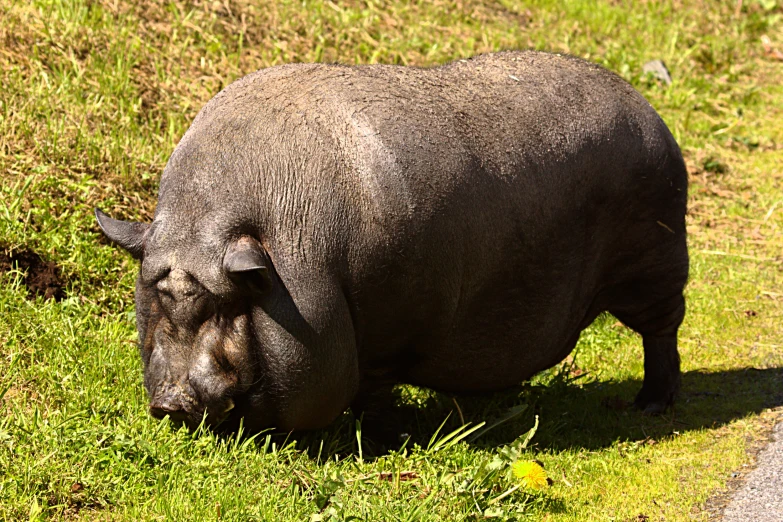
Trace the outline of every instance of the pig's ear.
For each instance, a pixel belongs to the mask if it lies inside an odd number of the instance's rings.
[[[143,256],[143,248],[144,240],[149,229],[150,225],[145,223],[129,222],[113,219],[99,209],[95,207],[95,216],[100,227],[106,237],[130,253],[135,258],[140,260]]]
[[[269,261],[260,243],[256,240],[248,236],[244,236],[230,243],[223,261],[223,268],[236,282],[243,281],[256,290],[266,290],[270,284],[270,278]]]

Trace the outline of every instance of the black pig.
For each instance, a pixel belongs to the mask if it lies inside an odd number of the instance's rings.
[[[250,428],[311,429],[325,426],[372,388],[403,382],[450,392],[492,391],[511,386],[563,360],[598,314],[607,310],[643,336],[645,378],[635,404],[649,412],[662,412],[674,399],[680,379],[677,332],[684,315],[683,289],[689,272],[685,224],[687,174],[677,143],[655,110],[622,79],[600,67],[572,57],[536,52],[503,52],[429,68],[309,64],[287,65],[259,71],[229,85],[203,108],[171,156],[161,179],[158,204],[152,224],[122,222],[95,211],[106,236],[142,261],[135,294],[139,342],[151,412],[197,425],[205,415],[211,425],[242,417]]]

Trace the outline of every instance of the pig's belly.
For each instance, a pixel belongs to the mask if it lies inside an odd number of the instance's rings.
[[[432,388],[440,391],[461,392],[479,392],[500,390],[519,384],[541,371],[551,367],[562,361],[574,348],[582,331],[581,320],[550,321],[529,322],[521,320],[499,324],[494,328],[472,329],[468,326],[453,334],[442,343],[431,343],[417,351],[416,362],[409,368],[402,380],[408,383]],[[551,324],[560,322],[560,328],[552,329]]]

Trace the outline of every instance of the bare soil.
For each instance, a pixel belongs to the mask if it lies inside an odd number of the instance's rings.
[[[13,270],[18,270],[24,273],[23,282],[28,290],[28,298],[33,299],[41,295],[46,300],[52,299],[59,301],[64,298],[65,294],[64,290],[65,282],[58,265],[52,261],[46,261],[38,254],[30,250],[22,250],[9,253],[5,251],[0,252],[0,273],[9,272]]]

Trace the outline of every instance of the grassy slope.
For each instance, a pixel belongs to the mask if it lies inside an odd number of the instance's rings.
[[[29,301],[17,275],[0,275],[0,518],[291,520],[341,520],[351,516],[373,520],[472,520],[484,517],[564,520],[699,520],[698,507],[747,461],[746,446],[764,427],[764,408],[781,404],[783,265],[783,148],[783,64],[765,55],[762,35],[783,52],[783,19],[774,1],[735,1],[601,2],[597,1],[467,2],[171,2],[0,0],[0,246],[32,248],[60,264],[69,278],[68,297],[60,302]],[[584,334],[574,358],[516,391],[485,400],[458,399],[467,421],[493,421],[518,404],[529,405],[522,414],[469,444],[427,444],[453,406],[450,398],[408,389],[408,402],[417,404],[415,440],[402,450],[372,459],[360,451],[353,420],[348,414],[327,431],[297,438],[226,439],[207,433],[193,435],[147,417],[134,341],[132,292],[135,263],[100,240],[89,211],[96,202],[119,216],[150,219],[156,184],[164,162],[200,106],[231,80],[256,68],[294,61],[380,62],[427,65],[490,50],[529,47],[567,52],[604,64],[635,84],[659,110],[682,145],[692,174],[689,224],[693,271],[688,293],[689,313],[681,333],[684,376],[683,396],[674,414],[651,420],[623,407],[639,387],[642,368],[640,340],[607,316]],[[515,490],[507,466],[537,413],[541,422],[523,457],[543,460],[555,483],[542,494]],[[642,63],[656,57],[666,61],[676,82],[667,89],[639,77]],[[440,435],[458,427],[454,414]]]

